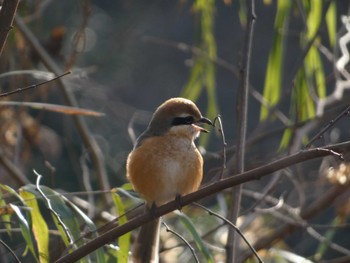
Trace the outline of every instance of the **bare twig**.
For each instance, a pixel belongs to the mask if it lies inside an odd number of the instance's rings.
[[[91,183],[91,176],[88,167],[86,163],[86,157],[87,157],[85,153],[84,152],[80,158],[80,164],[82,172],[83,184],[87,194],[87,197],[89,205],[87,209],[87,214],[89,218],[93,218],[93,217],[95,213],[95,201],[93,193],[93,189]]]
[[[181,197],[181,204],[184,206],[234,186],[253,180],[258,180],[265,176],[294,164],[321,157],[331,155],[332,151],[320,151],[316,149],[310,149],[283,158],[252,170],[221,180],[202,188],[195,192]],[[178,209],[178,200],[174,200],[155,209],[153,214],[147,212],[137,215],[135,218],[131,219],[125,224],[111,229],[100,236],[88,242],[87,243],[71,253],[62,257],[55,262],[60,263],[75,262],[100,247],[113,241],[120,236],[154,219],[155,216],[159,217],[177,209]],[[350,150],[350,142],[348,142],[324,147],[326,149],[338,152],[345,152]],[[301,212],[301,217],[306,218],[316,214],[321,209],[324,207],[318,203],[310,206],[306,213]],[[318,199],[320,201],[326,201],[337,194],[341,193],[338,186],[338,192],[327,193]],[[341,189],[347,189],[344,185]],[[256,249],[260,249],[260,247],[255,246]]]
[[[0,56],[1,56],[3,49],[5,45],[8,34],[13,27],[13,21],[17,8],[19,1],[20,0],[4,0],[0,11]]]
[[[237,135],[238,139],[237,148],[236,161],[237,167],[231,168],[234,171],[238,173],[243,173],[244,171],[246,139],[248,103],[249,80],[250,74],[250,64],[254,30],[254,26],[256,18],[255,11],[255,0],[251,0],[247,2],[248,7],[247,9],[248,23],[245,35],[245,41],[243,49],[242,68],[240,71],[239,86],[237,98],[237,104],[236,108],[237,112]],[[236,224],[239,214],[241,202],[242,183],[239,186],[232,189],[232,200],[227,217],[228,221]],[[226,263],[236,262],[236,255],[238,251],[237,231],[230,227],[229,230],[226,247]]]
[[[199,263],[199,260],[196,254],[194,249],[188,241],[178,233],[171,229],[169,227],[164,221],[163,219],[162,223],[165,227],[167,232],[169,232],[173,234],[183,241],[190,250],[194,258],[195,262],[198,262]]]
[[[13,91],[5,92],[7,93],[2,93],[0,94],[0,98],[3,97],[9,96],[18,93],[23,92],[28,90],[37,88],[37,87],[41,86],[50,82],[52,82],[71,73],[72,72],[66,72],[64,73],[59,75],[49,80],[44,81],[40,83],[31,85],[23,88],[19,88]]]
[[[308,148],[310,148],[312,144],[312,143],[321,138],[322,138],[323,134],[336,124],[341,118],[345,117],[345,116],[350,114],[350,104],[349,104],[344,111],[339,114],[336,118],[332,120],[319,132],[313,137],[305,147]]]
[[[258,260],[259,262],[263,262],[263,261],[260,257],[257,252],[254,248],[249,242],[244,235],[236,225],[229,221],[225,218],[219,214],[214,212],[206,207],[196,203],[191,204],[197,206],[206,211],[210,214],[208,215],[213,215],[224,221],[227,224],[231,226],[244,241],[255,256]]]
[[[4,246],[7,251],[10,251],[8,252],[12,255],[16,262],[20,263],[21,262],[15,253],[4,241],[0,239],[0,243]]]
[[[10,173],[12,179],[14,179],[17,183],[19,185],[24,185],[30,183],[30,182],[28,179],[18,167],[17,165],[16,165],[10,160],[5,156],[5,152],[0,148],[0,163],[4,168],[6,170]]]
[[[111,189],[106,170],[104,160],[104,156],[98,144],[95,139],[91,134],[83,118],[79,116],[72,116],[72,118],[83,142],[87,149],[91,157],[93,163],[97,172],[97,177],[99,184],[100,190],[106,191]],[[37,53],[44,65],[51,71],[58,75],[61,70],[58,66],[44,49],[37,39],[19,16],[15,16],[15,22],[18,28],[28,42]],[[74,95],[70,91],[65,82],[61,78],[58,81],[62,92],[65,98],[66,102],[69,106],[78,107],[78,104]],[[107,191],[103,198],[107,204],[111,204],[112,200],[109,193]]]
[[[223,158],[223,162],[221,171],[219,179],[223,179],[224,170],[226,169],[226,149],[227,145],[224,132],[222,123],[220,114],[219,116],[218,114],[217,118],[216,116],[213,122],[213,124],[216,128],[216,122],[220,123],[219,124],[218,130],[221,135],[222,141],[223,153],[222,151]]]

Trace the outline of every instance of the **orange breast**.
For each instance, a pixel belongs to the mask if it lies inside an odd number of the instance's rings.
[[[154,201],[158,206],[174,199],[177,194],[183,195],[197,190],[202,179],[203,169],[203,161],[201,155],[190,139],[181,137],[165,135],[163,136],[151,137],[142,142],[142,144],[131,152],[128,157],[127,164],[127,176],[137,192],[139,192],[150,206]]]

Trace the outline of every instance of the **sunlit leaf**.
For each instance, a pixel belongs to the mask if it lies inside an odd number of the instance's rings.
[[[309,87],[316,86],[317,96],[320,98],[324,98],[326,95],[326,83],[323,66],[318,49],[314,46],[312,46],[309,51],[305,59],[305,65],[307,74],[306,76],[308,79]]]
[[[79,223],[76,219],[74,214],[71,210],[64,202],[59,195],[50,195],[50,192],[49,192],[51,203],[53,210],[58,214],[59,214],[66,227],[68,228],[72,236],[77,239],[80,235],[80,227]],[[66,246],[70,245],[69,239],[63,227],[60,225],[55,216],[52,216],[55,224],[60,233],[60,235]],[[36,185],[27,185],[21,188],[33,194],[38,198],[42,198],[36,189]],[[44,193],[45,193],[45,189],[42,189]],[[45,188],[44,186],[41,187]]]
[[[286,149],[289,145],[291,139],[292,133],[292,132],[290,128],[286,128],[282,137],[282,139],[280,143],[279,149]]]
[[[336,1],[332,1],[330,5],[326,15],[326,21],[328,32],[329,41],[331,45],[331,47],[334,47],[336,42],[336,36],[337,32],[336,27],[337,18],[336,5]]]
[[[126,183],[124,184],[119,188],[121,188],[125,190],[125,191],[129,191],[133,190],[133,187],[131,183]]]
[[[192,222],[189,217],[182,213],[178,213],[178,215],[181,221],[185,227],[187,231],[191,234],[196,245],[199,250],[205,259],[206,259],[205,262],[214,262],[213,256],[212,255],[203,241],[200,235],[197,231],[196,228]]]
[[[3,100],[2,102],[1,100],[0,105],[5,106],[12,106],[29,107],[33,109],[39,110],[43,110],[60,113],[68,115],[82,115],[87,116],[100,117],[104,115],[103,113],[98,112],[85,109],[82,109],[74,107],[59,105],[45,103],[27,102],[4,101]]]
[[[30,213],[32,220],[32,229],[39,253],[39,258],[41,263],[49,262],[49,233],[47,225],[45,220],[44,220],[40,211],[38,203],[35,195],[26,191],[20,190],[20,194],[25,201],[27,206],[31,208]]]
[[[217,56],[217,49],[214,34],[215,6],[215,0],[196,0],[193,5],[196,16],[199,20],[199,30],[200,34],[198,37],[199,40],[196,46],[202,51],[197,53],[196,53],[193,59],[193,65],[189,79],[181,93],[182,96],[196,102],[204,89],[206,92],[208,100],[208,108],[205,116],[211,119],[215,117],[218,112],[218,108],[216,94],[216,79],[215,64],[214,62]],[[205,144],[209,137],[201,136],[201,145]]]
[[[34,245],[32,238],[29,224],[26,218],[22,213],[19,207],[13,204],[10,204],[10,205],[19,219],[19,223],[22,235],[25,241],[28,248],[37,262],[39,262],[38,258],[37,258],[35,250]]]
[[[275,18],[273,46],[272,47],[269,55],[265,80],[263,95],[265,100],[272,106],[276,104],[279,101],[282,87],[283,67],[284,49],[284,45],[285,37],[283,33],[289,19],[289,16],[291,3],[290,1],[278,0],[277,11]],[[262,104],[260,115],[260,119],[263,120],[267,118],[270,109]]]
[[[297,75],[295,87],[293,91],[293,99],[295,103],[295,107],[294,111],[296,114],[298,122],[299,121],[304,121],[308,119],[313,118],[315,115],[315,106],[309,90],[308,85],[305,74],[306,74],[304,69],[300,69]]]
[[[308,31],[307,32],[307,39],[309,39],[309,40],[313,38],[317,32],[322,19],[322,9],[323,1],[317,0],[310,0],[310,4],[309,6],[310,8],[308,13],[307,22]]]
[[[128,255],[130,248],[130,243],[131,233],[129,232],[118,238],[118,243],[119,249],[117,254],[118,262],[123,262],[127,263],[128,261]],[[119,226],[124,224],[127,222],[127,218],[125,215],[125,208],[120,196],[119,196],[117,192],[113,191],[112,192],[112,197],[114,204],[118,217],[118,222]]]

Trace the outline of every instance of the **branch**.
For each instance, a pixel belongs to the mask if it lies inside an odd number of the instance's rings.
[[[12,23],[16,12],[19,1],[20,0],[4,0],[0,11],[0,57],[1,55],[3,50],[9,33],[10,31],[13,27]]]
[[[199,260],[196,254],[194,249],[188,241],[182,236],[178,233],[171,229],[169,227],[163,220],[162,223],[165,227],[167,232],[170,232],[171,233],[183,241],[190,250],[196,263],[199,263]]]
[[[242,69],[240,70],[239,87],[237,97],[237,103],[236,107],[237,113],[237,134],[238,138],[236,159],[237,167],[232,168],[232,171],[239,173],[244,172],[246,139],[247,122],[248,102],[250,68],[251,55],[255,20],[256,20],[255,9],[255,1],[253,0],[248,1],[247,15],[249,19],[246,31],[245,40],[243,51],[244,56],[242,60]],[[236,188],[232,189],[232,200],[227,217],[228,220],[234,224],[236,224],[239,214],[242,192],[242,183]],[[226,253],[227,255],[226,262],[235,262],[235,255],[237,254],[238,246],[238,232],[233,228],[229,228],[229,231],[226,246]]]
[[[189,204],[229,188],[249,181],[262,179],[261,178],[274,172],[292,165],[316,158],[332,155],[334,151],[339,153],[343,153],[350,150],[350,142],[343,143],[326,147],[321,150],[317,148],[315,149],[307,150],[291,155],[257,168],[216,182],[204,187],[193,193],[186,195],[181,198],[181,204],[185,206]],[[177,209],[178,209],[178,201],[174,200],[155,209],[152,213],[146,212],[141,214],[130,220],[125,224],[111,229],[100,236],[88,242],[87,243],[71,253],[62,257],[55,262],[58,263],[63,263],[74,262],[82,258],[97,249],[107,244],[116,240],[120,236],[135,229],[140,226],[154,219],[155,216],[159,217]],[[315,206],[314,210],[318,208]],[[300,215],[303,217],[304,214]]]
[[[49,83],[54,81],[71,73],[71,72],[68,71],[53,78],[39,83],[37,84],[30,85],[23,88],[19,88],[15,90],[4,93],[0,93],[0,98],[12,95],[18,93],[26,91],[32,89],[34,89],[45,84]]]
[[[91,134],[83,118],[79,116],[71,116],[74,122],[77,130],[83,142],[89,153],[95,168],[98,175],[99,185],[100,189],[106,191],[111,189],[108,179],[104,161],[103,153],[102,152],[94,137]],[[60,68],[51,58],[30,30],[19,16],[15,16],[15,22],[18,28],[31,46],[38,54],[41,60],[48,70],[52,71],[55,75],[59,75],[62,70]],[[65,99],[67,105],[75,107],[79,107],[77,101],[73,93],[71,93],[65,82],[59,78],[58,83]],[[112,201],[109,193],[107,193],[103,196],[105,203],[112,203]]]

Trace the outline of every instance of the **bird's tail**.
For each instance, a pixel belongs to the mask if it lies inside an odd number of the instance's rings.
[[[132,255],[134,263],[159,263],[159,240],[160,222],[159,218],[143,225],[140,230],[136,240],[133,246]]]

